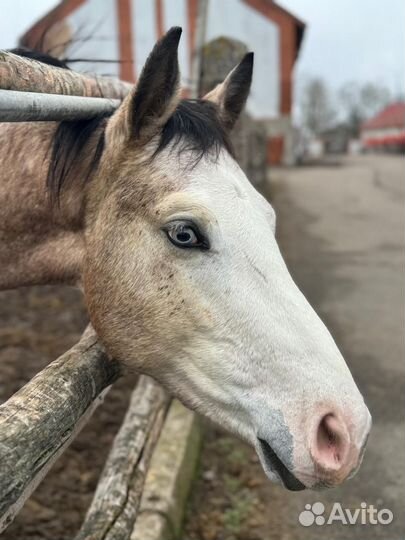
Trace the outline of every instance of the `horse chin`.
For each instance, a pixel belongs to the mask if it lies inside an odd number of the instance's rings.
[[[263,469],[270,480],[281,485],[291,491],[301,491],[306,489],[306,487],[284,464],[268,443],[262,439],[257,438],[256,450],[259,456]]]

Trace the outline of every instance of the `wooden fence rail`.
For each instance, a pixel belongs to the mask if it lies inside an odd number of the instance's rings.
[[[119,365],[108,357],[90,326],[83,335],[79,343],[43,370],[0,407],[0,532],[10,524],[22,506],[55,462],[89,419],[111,385],[120,375]],[[130,405],[106,463],[90,508],[76,540],[89,540],[128,539],[134,525],[149,461],[161,429],[169,401],[168,396],[158,384],[148,377],[141,376],[132,396]]]
[[[73,96],[109,98],[122,100],[128,93],[133,86],[132,84],[109,77],[93,77],[58,67],[45,64],[35,60],[18,56],[8,51],[0,50],[0,88],[6,90],[66,95]]]
[[[91,118],[99,115],[110,114],[116,109],[134,85],[129,83],[108,77],[92,77],[59,67],[45,64],[30,58],[24,58],[7,51],[0,51],[0,121],[10,122],[31,121],[51,121],[74,120]]]
[[[145,478],[151,457],[163,424],[169,403],[168,395],[158,384],[148,377],[141,376],[137,386],[132,395],[130,404],[124,420],[116,437],[103,471],[99,479],[98,485],[84,522],[75,540],[128,540],[134,527],[141,499]]]
[[[118,378],[120,371],[118,364],[107,356],[90,326],[83,335],[79,343],[45,368],[0,407],[0,531],[4,530],[12,521],[25,501],[34,490],[53,464],[89,419],[94,410],[101,402],[110,385]]]

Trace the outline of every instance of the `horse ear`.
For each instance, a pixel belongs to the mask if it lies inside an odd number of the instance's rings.
[[[254,53],[251,52],[246,54],[239,64],[231,71],[223,82],[215,87],[212,91],[207,94],[204,98],[217,104],[219,108],[219,114],[224,124],[227,129],[232,129],[242,110],[247,100],[250,90],[252,78],[254,58]]]
[[[173,27],[156,43],[146,62],[136,85],[109,121],[107,127],[107,138],[119,139],[127,141],[132,140],[149,140],[165,124],[176,108],[180,98],[180,77],[177,52],[182,29],[178,27]]]

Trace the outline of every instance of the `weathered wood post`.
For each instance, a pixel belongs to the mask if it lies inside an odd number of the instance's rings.
[[[137,516],[149,463],[162,428],[169,403],[169,396],[160,385],[148,377],[142,375],[132,395],[129,407],[101,474],[95,494],[83,524],[75,540],[128,540],[133,529]]]
[[[245,111],[241,116],[232,134],[232,140],[239,163],[252,183],[257,186],[265,181],[267,165],[266,158],[266,132],[264,126]],[[248,51],[246,44],[234,39],[221,37],[206,44],[202,49],[201,72],[199,95],[203,96],[224,80],[228,74],[241,60]]]

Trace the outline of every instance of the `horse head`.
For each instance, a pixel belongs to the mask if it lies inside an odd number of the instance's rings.
[[[136,86],[105,125],[102,154],[86,195],[86,254],[83,273],[84,291],[92,323],[109,352],[128,367],[155,377],[181,401],[254,445],[267,476],[292,490],[337,485],[357,470],[370,426],[370,414],[344,360],[331,335],[292,280],[281,255],[275,237],[275,213],[270,205],[253,187],[235,160],[229,135],[248,97],[252,75],[253,55],[249,53],[221,84],[201,100],[181,100],[177,51],[181,30],[174,28],[154,46]]]

